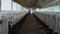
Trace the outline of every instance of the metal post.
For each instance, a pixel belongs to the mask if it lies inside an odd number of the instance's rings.
[[[21,11],[21,6],[19,4],[19,11]]]
[[[11,1],[11,9],[13,12],[13,5],[12,0]]]
[[[1,10],[1,0],[0,1],[0,12]]]
[[[23,5],[21,8],[22,12],[23,10]]]
[[[16,11],[18,11],[18,4],[16,2]]]

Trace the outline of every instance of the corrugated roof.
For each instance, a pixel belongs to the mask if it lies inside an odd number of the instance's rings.
[[[14,0],[12,1],[16,2],[21,5],[27,8],[34,8],[32,7],[39,8],[43,8],[53,6],[59,5],[60,3],[60,1],[58,0],[59,1],[55,0]]]

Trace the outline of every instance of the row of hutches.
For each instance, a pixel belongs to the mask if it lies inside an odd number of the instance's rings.
[[[59,34],[60,34],[60,12],[53,12],[53,11],[51,12],[45,11],[44,12],[40,11],[36,12],[38,11],[34,12],[35,15],[47,25],[49,26],[49,29],[50,27],[53,31],[58,33]]]
[[[8,34],[9,28],[8,29],[9,26],[8,25],[12,26],[10,27],[11,29],[13,26],[14,25],[24,17],[28,12],[27,11],[21,12],[13,12],[7,11],[9,12],[5,11],[1,11],[3,12],[0,12],[0,34]],[[8,23],[11,22],[13,23]]]
[[[11,12],[3,11],[1,12],[0,13],[0,34],[8,34],[9,29],[8,28],[9,26],[7,25],[10,25],[12,29],[13,25],[14,25],[25,16],[28,12],[27,11],[23,12]],[[47,25],[50,27],[48,28],[51,28],[54,32],[58,32],[58,34],[60,34],[60,12],[54,12],[42,11],[40,11],[36,12],[38,11],[32,13],[36,14],[35,15]],[[8,23],[11,22],[13,23]]]

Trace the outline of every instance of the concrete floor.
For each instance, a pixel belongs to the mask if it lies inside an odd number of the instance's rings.
[[[22,26],[20,30],[18,30],[17,34],[47,34],[47,31],[43,29],[45,28],[42,28],[42,25],[37,25],[37,24],[39,21],[35,19],[37,18],[33,17],[35,16],[30,14],[28,15],[27,16],[26,20],[25,20],[23,25]],[[38,21],[38,22],[37,23],[37,21]]]

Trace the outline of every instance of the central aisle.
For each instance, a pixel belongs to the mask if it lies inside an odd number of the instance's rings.
[[[29,14],[28,13],[26,20],[25,19],[24,23],[21,28],[17,33],[18,34],[46,34],[46,31],[43,29],[39,29],[38,25],[36,24],[38,23],[34,16],[35,15]]]

